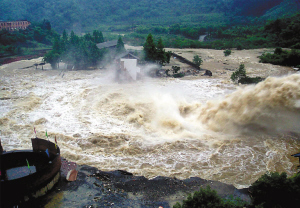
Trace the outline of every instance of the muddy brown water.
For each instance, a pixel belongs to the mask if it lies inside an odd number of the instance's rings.
[[[213,71],[213,77],[209,78],[200,76],[182,79],[163,78],[159,79],[145,78],[138,82],[118,84],[114,82],[114,71],[108,67],[106,70],[73,71],[51,70],[49,65],[45,65],[43,71],[31,66],[42,59],[26,60],[0,66],[0,86],[1,90],[0,109],[1,139],[4,149],[9,150],[30,148],[30,138],[35,136],[33,129],[35,127],[38,137],[45,138],[46,129],[51,141],[56,137],[61,150],[61,155],[71,161],[92,166],[104,171],[117,170],[121,169],[150,179],[159,176],[175,177],[179,179],[185,179],[194,176],[209,180],[215,180],[231,184],[238,188],[247,187],[267,171],[284,171],[291,175],[296,172],[297,160],[289,155],[299,152],[300,146],[299,133],[300,113],[300,75],[293,73],[286,68],[280,68],[265,64],[258,63],[255,56],[262,51],[255,50],[250,53],[251,67],[259,66],[263,69],[260,73],[253,68],[249,71],[254,74],[270,76],[265,81],[255,86],[236,86],[228,80],[231,72],[223,68],[214,71],[212,66],[218,66],[222,57],[220,51],[207,50],[188,52],[188,54],[209,53],[213,54],[205,66]],[[223,67],[233,67],[238,66],[237,58],[231,57]],[[285,76],[277,77],[284,72]],[[182,49],[182,56],[186,55]],[[237,52],[233,53],[238,57]]]

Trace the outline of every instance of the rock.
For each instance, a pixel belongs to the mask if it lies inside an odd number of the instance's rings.
[[[69,171],[66,177],[66,180],[69,181],[76,181],[77,177],[78,171],[74,169],[73,169]]]
[[[189,178],[184,180],[162,176],[158,176],[152,179],[148,179],[143,176],[137,176],[124,170],[106,171],[102,171],[93,167],[85,165],[78,165],[74,168],[70,171],[78,170],[77,180],[71,183],[67,182],[65,172],[66,167],[62,167],[61,176],[61,180],[55,190],[47,195],[47,197],[36,200],[34,205],[26,207],[42,207],[58,205],[61,207],[67,207],[71,205],[74,207],[111,207],[113,202],[113,207],[156,207],[171,208],[177,202],[181,202],[188,197],[189,194],[195,191],[199,191],[200,187],[205,187],[209,185],[217,191],[218,195],[225,198],[230,196],[239,197],[246,201],[250,201],[249,193],[247,189],[243,190],[236,189],[234,186],[215,181],[206,180],[196,177]],[[73,163],[62,158],[62,164],[69,164]],[[71,171],[70,178],[73,175]]]
[[[204,74],[202,75],[207,76],[212,76],[212,72],[210,70],[206,70]]]

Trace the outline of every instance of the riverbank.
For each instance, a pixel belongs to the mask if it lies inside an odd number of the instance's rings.
[[[36,49],[38,50],[33,50],[28,54],[18,55],[0,56],[0,65],[7,64],[14,62],[20,61],[23,60],[27,60],[39,58],[39,57],[43,57],[50,49]]]
[[[102,171],[94,167],[83,165],[78,165],[72,162],[62,159],[62,168],[61,170],[62,176],[58,185],[46,196],[31,202],[24,206],[45,207],[121,207],[160,207],[167,208],[172,207],[177,202],[181,202],[187,198],[188,194],[199,190],[201,186],[204,188],[209,185],[213,189],[215,189],[220,196],[225,198],[230,196],[239,197],[244,200],[251,201],[247,189],[237,189],[232,185],[227,184],[216,181],[202,179],[198,177],[192,177],[184,180],[180,180],[175,178],[158,176],[152,179],[148,179],[142,176],[137,176],[124,170],[106,171]],[[78,170],[77,180],[73,182],[66,182],[66,176],[68,169],[75,168]]]

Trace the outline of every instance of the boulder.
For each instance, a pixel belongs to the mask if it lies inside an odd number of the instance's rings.
[[[212,76],[212,72],[210,70],[206,70],[204,74],[202,75],[207,76]]]

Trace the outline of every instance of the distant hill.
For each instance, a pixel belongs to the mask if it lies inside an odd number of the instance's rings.
[[[202,0],[114,0],[20,0],[0,0],[0,20],[17,20],[26,19],[30,21],[40,21],[47,18],[51,23],[52,27],[60,32],[64,29],[78,31],[78,32],[101,28],[104,24],[113,27],[116,25],[121,25],[125,28],[134,24],[155,24],[168,25],[176,23],[185,24],[211,24],[224,25],[229,24],[232,19],[239,21],[244,18],[253,17],[276,18],[292,12],[299,10],[299,0]],[[236,18],[236,16],[241,16],[241,18]]]
[[[298,0],[285,0],[287,1],[283,1],[278,5],[268,10],[261,18],[264,19],[274,19],[281,18],[285,16],[290,16],[294,14],[300,10],[300,1]]]
[[[237,0],[232,0],[231,3],[231,8],[236,11],[236,15],[247,16],[253,16],[258,17],[263,15],[269,10],[277,6],[285,0],[282,0]]]

